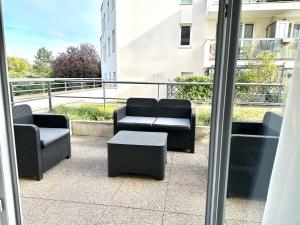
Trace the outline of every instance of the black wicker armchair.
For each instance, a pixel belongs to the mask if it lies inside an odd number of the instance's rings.
[[[41,180],[43,177],[43,172],[55,165],[60,161],[71,157],[70,132],[69,125],[69,121],[67,117],[63,115],[43,114],[33,114],[29,105],[19,105],[17,106],[13,106],[13,115],[15,139],[18,169],[20,176],[32,177],[36,177],[36,180]]]
[[[228,179],[227,196],[239,196],[258,199],[265,199],[267,195],[275,157],[279,138],[282,121],[282,117],[271,112],[267,112],[265,115],[262,123],[248,122],[233,122],[232,129],[229,169]]]
[[[168,138],[167,143],[168,149],[180,149],[184,150],[189,149],[191,153],[194,153],[195,145],[195,126],[196,117],[194,109],[191,106],[191,102],[187,100],[169,99],[162,99],[158,101],[156,99],[148,98],[129,98],[126,105],[114,111],[114,134],[121,130],[141,131],[160,132],[164,132],[168,133]]]

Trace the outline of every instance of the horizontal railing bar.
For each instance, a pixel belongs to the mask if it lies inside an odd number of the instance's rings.
[[[16,101],[12,102],[13,104],[27,102],[31,101],[35,101],[39,100],[48,99],[47,95],[46,97],[32,98],[25,98],[19,101]]]
[[[46,88],[44,89],[35,89],[21,90],[15,90],[12,92],[17,93],[22,93],[33,92],[42,91],[46,90]]]
[[[74,81],[74,78],[70,79],[61,79],[64,81],[68,82],[77,83],[76,84],[85,82],[86,83],[93,82],[97,83],[114,84],[132,84],[151,85],[213,85],[213,83],[211,82],[156,82],[136,81],[120,81],[110,80],[90,79],[85,79],[80,82],[77,80]],[[282,84],[264,83],[236,83],[236,85],[247,85],[252,86],[250,85],[263,86],[282,86]],[[46,82],[53,82],[57,80],[58,79],[41,79],[35,81]],[[28,80],[24,79],[25,80],[19,80],[15,81],[11,80],[10,82],[14,83],[15,82],[32,82],[34,81],[27,79]]]

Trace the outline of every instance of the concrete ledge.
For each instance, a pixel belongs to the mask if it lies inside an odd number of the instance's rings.
[[[102,137],[106,137],[108,138],[113,136],[113,124],[112,122],[108,122],[88,121],[84,121],[72,120],[71,123],[72,134],[78,136],[89,136]],[[210,127],[208,126],[197,126],[196,129],[196,141],[199,142],[208,141],[210,132]]]
[[[113,123],[111,122],[107,122],[87,121],[82,121],[73,120],[71,123],[72,135],[81,136],[86,136],[105,137],[112,137],[113,135]]]

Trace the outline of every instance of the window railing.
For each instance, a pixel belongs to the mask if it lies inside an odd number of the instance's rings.
[[[294,60],[296,56],[296,51],[299,41],[298,39],[289,39],[287,40],[275,38],[261,38],[257,39],[256,38],[252,39],[240,39],[239,44],[237,56],[238,61],[239,60],[249,60],[247,52],[251,47],[253,52],[254,56],[256,56],[265,51],[269,51],[275,53],[276,55],[276,59],[279,60]],[[209,50],[209,59],[211,60],[215,60],[216,41],[212,39],[208,41],[210,42]]]

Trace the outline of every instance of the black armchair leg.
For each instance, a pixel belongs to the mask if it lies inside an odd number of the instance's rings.
[[[43,173],[42,172],[40,173],[36,176],[36,181],[39,181],[43,179]]]

